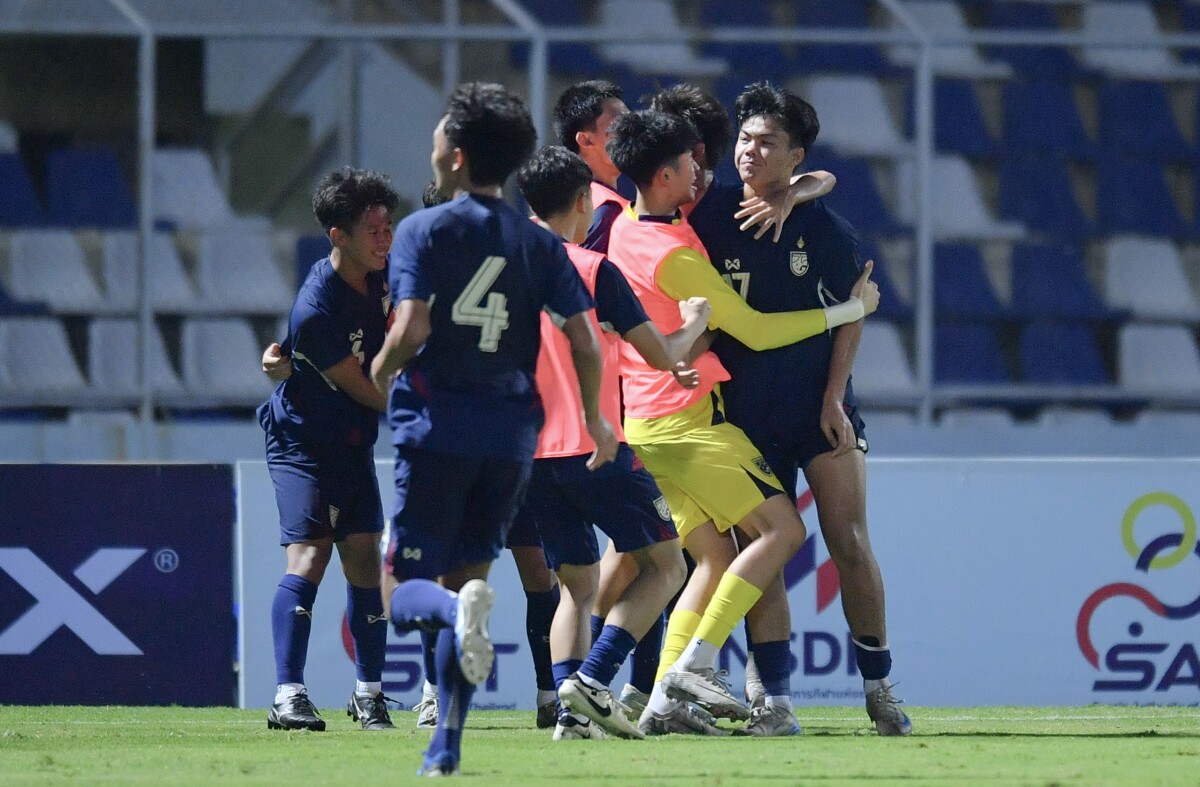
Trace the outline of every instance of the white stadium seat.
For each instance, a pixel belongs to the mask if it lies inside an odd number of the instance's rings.
[[[43,230],[22,230],[11,233],[9,240],[9,276],[7,284],[12,296],[19,301],[45,302],[52,309],[59,312],[88,312],[103,308],[104,300],[78,241],[73,233],[67,230],[47,229]]]
[[[285,311],[290,307],[294,290],[280,271],[269,232],[252,225],[228,224],[206,230],[200,236],[196,273],[202,305],[209,311],[255,312]]]
[[[1004,240],[1019,240],[1027,235],[1024,225],[1019,222],[997,220],[985,204],[980,188],[970,164],[961,156],[937,155],[932,159],[931,184],[931,209],[934,234],[939,239]],[[915,223],[916,219],[916,164],[909,158],[897,163],[897,213],[902,222]]]
[[[1105,270],[1105,298],[1110,307],[1130,310],[1138,318],[1192,320],[1200,319],[1200,307],[1188,282],[1178,250],[1168,239],[1120,236],[1109,239],[1104,248]]]
[[[182,229],[195,229],[228,222],[235,216],[223,191],[217,182],[211,161],[202,150],[185,148],[166,148],[154,150],[152,157],[152,194],[155,217],[172,222]]]
[[[1134,393],[1178,395],[1193,395],[1200,390],[1200,358],[1191,332],[1184,327],[1172,325],[1148,325],[1135,323],[1122,326],[1119,336],[1119,379],[1123,387]]]
[[[193,395],[236,400],[245,403],[255,403],[266,399],[272,389],[272,384],[261,370],[261,347],[249,324],[240,318],[189,318],[184,320],[181,331],[181,365],[185,386]]]
[[[11,394],[44,396],[47,402],[53,402],[56,395],[84,393],[88,386],[75,361],[64,325],[60,320],[51,317],[0,318],[0,389]]]
[[[1085,65],[1101,70],[1113,77],[1168,80],[1175,79],[1200,79],[1200,66],[1179,62],[1173,53],[1164,46],[1130,47],[1100,46],[1084,46],[1080,57]],[[1132,0],[1122,0],[1118,2],[1081,2],[1082,18],[1082,32],[1106,39],[1122,39],[1153,40],[1162,36],[1153,10],[1149,4]]]
[[[896,327],[889,323],[868,321],[864,323],[853,372],[853,385],[856,393],[867,398],[905,397],[914,395],[917,390],[917,384]]]
[[[129,319],[95,318],[89,324],[88,374],[93,387],[99,391],[115,394],[135,394],[140,392],[140,373],[138,361],[140,350],[137,320]],[[151,348],[150,363],[152,387],[157,392],[176,393],[183,391],[183,386],[170,364],[163,339],[158,329],[154,327],[151,334]]]
[[[650,42],[640,43],[636,41],[639,30],[659,32],[679,29],[681,25],[669,0],[604,0],[600,7],[600,27],[619,30],[623,41],[601,44],[601,50],[607,60],[626,64],[635,71],[646,73],[668,73],[685,76],[710,77],[725,74],[729,65],[722,59],[697,56],[688,43]],[[637,97],[627,97],[632,101]]]
[[[875,78],[864,76],[819,76],[809,80],[801,90],[813,105],[820,108],[821,131],[820,140],[842,155],[867,155],[888,156],[912,153],[912,146],[899,132],[890,112],[881,86]]]
[[[169,234],[156,232],[152,236],[149,262],[152,269],[152,304],[155,309],[175,312],[195,310],[198,303],[195,288],[184,268],[172,238]],[[102,276],[109,307],[121,311],[136,309],[138,305],[138,236],[131,232],[106,233],[103,241]]]
[[[1006,79],[1012,76],[1012,68],[1007,63],[985,60],[974,46],[967,44],[949,44],[936,47],[933,54],[933,70],[937,75],[976,79]],[[939,33],[947,38],[960,37],[970,32],[958,5],[950,0],[914,0],[904,4],[904,8],[911,14],[918,26],[938,37]],[[915,66],[918,49],[910,46],[897,44],[889,48],[889,57],[897,65],[908,67]],[[890,23],[892,30],[908,31],[901,20],[893,16]]]

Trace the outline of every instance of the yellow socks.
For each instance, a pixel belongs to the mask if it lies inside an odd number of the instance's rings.
[[[667,671],[675,662],[686,648],[701,622],[701,616],[695,612],[676,609],[669,617],[659,664],[655,679],[657,681],[661,680]]]

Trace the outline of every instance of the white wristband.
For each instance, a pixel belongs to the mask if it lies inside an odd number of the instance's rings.
[[[865,318],[865,308],[861,300],[856,296],[850,296],[846,302],[832,306],[823,309],[826,318],[827,330]]]

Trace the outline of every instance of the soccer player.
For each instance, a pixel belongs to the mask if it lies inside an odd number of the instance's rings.
[[[368,363],[383,341],[392,305],[384,273],[392,237],[391,214],[399,201],[383,175],[347,168],[327,175],[316,188],[312,209],[333,245],[329,256],[315,264],[301,288],[290,313],[286,354],[297,362],[291,375],[258,410],[258,421],[266,433],[266,455],[280,513],[281,540],[288,564],[273,601],[272,618],[278,688],[268,719],[268,728],[322,730],[326,727],[306,693],[303,676],[315,597],[336,543],[347,582],[347,609],[358,678],[347,711],[368,730],[392,729],[381,686],[387,632],[380,591],[379,537],[384,524],[373,459],[379,413],[386,409],[386,400],[370,382]]]
[[[723,386],[728,416],[759,447],[789,493],[794,492],[797,473],[802,470],[816,502],[823,537],[841,579],[843,608],[853,639],[859,671],[863,675],[869,715],[881,735],[908,735],[912,724],[892,694],[882,575],[870,546],[865,505],[865,425],[858,411],[850,375],[862,327],[858,321],[792,345],[758,352],[730,336],[720,337],[713,348],[733,378]],[[786,187],[818,135],[819,123],[813,107],[792,93],[764,82],[749,86],[736,101],[736,117],[740,128],[734,152],[742,184],[714,187],[697,206],[690,217],[717,270],[752,308],[766,313],[820,307],[845,301],[862,267],[857,238],[851,225],[818,200],[798,207],[783,224],[780,244],[761,242],[747,236],[730,217],[731,208],[744,199],[768,195]]]
[[[716,655],[730,633],[805,540],[805,527],[762,456],[741,431],[724,419],[720,383],[730,377],[714,354],[706,351],[694,361],[702,383],[691,391],[676,385],[670,373],[656,370],[622,347],[626,437],[666,495],[678,530],[697,565],[671,615],[657,683],[639,725],[648,731],[681,700],[699,701],[721,716],[746,719],[751,713],[719,679],[714,670]],[[625,276],[660,331],[672,331],[682,323],[675,303],[693,296],[707,297],[711,305],[710,328],[720,329],[761,350],[789,344],[862,317],[878,306],[878,289],[869,279],[869,266],[845,304],[822,309],[766,315],[750,309],[712,269],[700,240],[677,211],[695,198],[698,167],[692,156],[699,135],[689,122],[661,112],[645,111],[622,115],[612,125],[607,149],[614,163],[637,184],[637,201],[613,222],[608,254]],[[727,531],[735,525],[755,539],[739,554]]]
[[[455,196],[449,203],[412,214],[398,226],[389,261],[389,278],[397,314],[370,372],[379,391],[390,391],[388,411],[397,453],[392,553],[395,574],[400,581],[391,599],[391,619],[399,632],[421,627],[438,629],[437,652],[439,719],[421,770],[426,775],[451,775],[459,770],[463,726],[475,685],[485,681],[494,664],[494,650],[486,629],[495,594],[485,581],[491,563],[499,553],[527,484],[543,412],[534,381],[543,308],[556,315],[569,342],[579,385],[585,426],[596,447],[587,467],[593,470],[612,460],[617,448],[612,428],[599,411],[600,355],[588,313],[593,304],[560,242],[503,201],[502,188],[508,177],[533,151],[536,135],[528,110],[518,97],[499,84],[467,83],[455,90],[433,134],[432,165],[439,192]]]
[[[685,564],[667,504],[654,481],[622,439],[615,462],[592,474],[583,467],[593,445],[581,428],[576,379],[569,363],[569,348],[546,316],[542,321],[543,342],[537,369],[538,387],[546,406],[547,420],[541,432],[528,497],[517,518],[535,523],[551,565],[558,573],[564,592],[551,632],[555,677],[564,709],[555,730],[554,739],[597,737],[594,724],[621,737],[640,738],[644,736],[614,697],[608,685],[631,651],[685,580]],[[708,305],[702,298],[679,303],[683,326],[666,338],[659,332],[616,267],[601,254],[566,241],[566,251],[596,300],[595,319],[610,332],[602,336],[603,366],[601,409],[610,422],[620,424],[619,335],[653,368],[669,370],[686,357],[707,323]],[[545,147],[520,169],[516,179],[538,222],[564,239],[582,238],[592,217],[590,170],[580,157],[561,147]],[[600,556],[592,524],[602,528],[618,551],[630,555],[638,569],[637,578],[620,592],[593,644],[587,622],[598,589]]]

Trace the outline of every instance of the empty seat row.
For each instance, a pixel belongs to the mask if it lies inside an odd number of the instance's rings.
[[[134,226],[137,214],[131,191],[114,152],[108,148],[61,149],[50,153],[45,162],[45,203],[39,196],[23,160],[18,153],[0,151],[0,181],[5,187],[0,193],[0,227],[36,227],[43,226],[125,228]],[[197,149],[158,149],[152,155],[152,196],[156,221],[178,228],[193,229],[225,224],[236,220],[206,154]]]
[[[276,262],[270,234],[255,226],[236,225],[209,229],[199,234],[194,284],[186,269],[171,234],[154,232],[150,251],[152,303],[156,310],[180,312],[234,312],[255,313],[287,311],[293,291]],[[58,312],[131,311],[138,304],[138,238],[132,231],[104,232],[99,264],[100,282],[92,273],[82,246],[73,232],[60,230],[20,230],[8,234],[7,292],[18,301],[41,303]]]
[[[16,396],[36,396],[53,405],[58,397],[92,393],[109,397],[134,397],[140,393],[140,360],[139,325],[134,319],[96,318],[88,322],[86,378],[75,360],[66,329],[60,320],[50,317],[0,318],[0,390]],[[178,374],[172,364],[163,338],[157,327],[151,332],[149,361],[152,387],[156,394],[175,395],[178,402],[193,398],[206,402],[217,401],[252,405],[266,398],[272,386],[260,369],[261,345],[251,326],[242,319],[188,318],[181,323]]]

